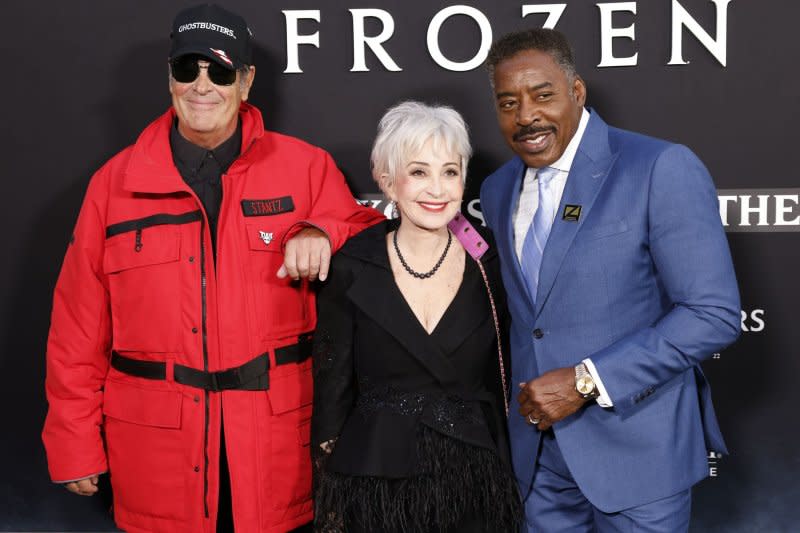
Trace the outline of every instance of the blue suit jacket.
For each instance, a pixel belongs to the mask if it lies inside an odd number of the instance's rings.
[[[593,402],[553,427],[567,465],[583,493],[599,510],[614,512],[669,496],[689,487],[708,474],[707,450],[727,453],[699,363],[735,340],[740,330],[739,295],[727,241],[720,220],[716,190],[706,169],[689,148],[610,127],[593,112],[574,160],[543,257],[537,301],[533,302],[514,250],[513,215],[526,165],[516,157],[486,179],[481,188],[481,205],[486,223],[495,233],[511,315],[512,384],[530,380],[548,370],[575,365],[590,356],[615,406],[606,410]],[[509,420],[513,461],[523,497],[529,493],[534,471],[539,432],[519,415],[515,397]],[[565,205],[581,205],[579,221],[563,220]],[[543,331],[540,339],[531,335],[535,327]]]

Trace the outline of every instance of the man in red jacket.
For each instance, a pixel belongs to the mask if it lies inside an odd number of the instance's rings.
[[[316,319],[314,296],[308,282],[326,277],[330,255],[352,235],[383,217],[376,211],[358,206],[328,153],[296,139],[265,131],[259,110],[245,102],[254,79],[249,30],[243,18],[211,4],[181,11],[173,24],[169,87],[174,106],[144,130],[136,143],[107,162],[91,180],[56,287],[48,346],[46,386],[49,410],[43,433],[52,480],[81,495],[95,494],[98,475],[109,472],[113,488],[115,521],[125,531],[206,532],[284,532],[307,525],[312,518],[309,431],[312,396],[310,342]]]

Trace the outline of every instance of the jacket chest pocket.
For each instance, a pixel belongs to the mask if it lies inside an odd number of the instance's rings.
[[[122,351],[172,352],[179,350],[180,271],[179,266],[181,243],[179,229],[172,226],[156,226],[133,230],[109,237],[106,242],[103,269],[108,278],[111,304],[114,349]]]
[[[284,255],[281,249],[281,239],[287,227],[267,229],[258,224],[246,224],[249,253],[249,264],[251,287],[250,293],[255,301],[254,309],[257,314],[255,322],[258,326],[258,334],[263,340],[279,338],[309,330],[309,324],[313,317],[307,281],[295,281],[288,277],[282,279],[276,276],[284,261]]]

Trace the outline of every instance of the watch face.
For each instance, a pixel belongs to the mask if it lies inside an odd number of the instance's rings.
[[[593,393],[595,389],[595,385],[591,377],[587,376],[583,376],[577,380],[576,384],[576,388],[578,392],[584,395]]]

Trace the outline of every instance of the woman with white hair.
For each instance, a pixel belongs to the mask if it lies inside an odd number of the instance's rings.
[[[356,532],[517,532],[521,508],[508,457],[505,422],[507,394],[501,342],[505,309],[497,255],[487,241],[459,213],[471,149],[464,120],[450,107],[405,102],[390,109],[382,118],[372,153],[373,176],[385,195],[393,201],[400,219],[379,223],[349,240],[333,259],[329,279],[320,292],[314,352],[315,390],[311,441],[316,467],[316,524],[318,530]]]

